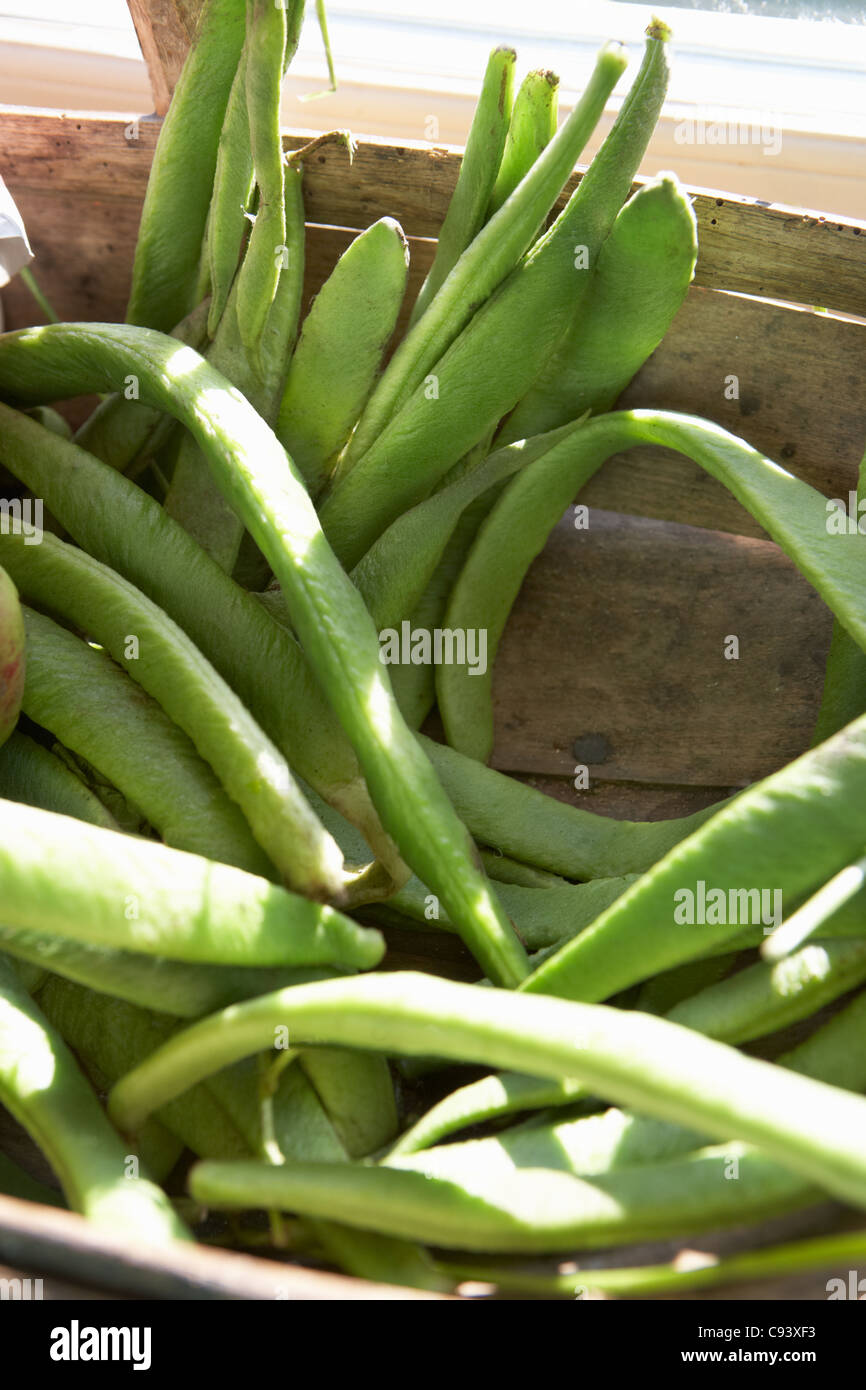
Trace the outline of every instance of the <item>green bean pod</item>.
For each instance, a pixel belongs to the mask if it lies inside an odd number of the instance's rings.
[[[33,739],[16,731],[0,753],[0,797],[74,817],[115,831],[119,828],[115,819],[99,799],[61,759]]]
[[[16,959],[41,967],[75,983],[144,1008],[183,1018],[197,1018],[237,1001],[279,988],[330,976],[328,971],[310,967],[295,970],[215,965],[204,962],[189,963],[30,930],[0,925],[0,948]]]
[[[591,269],[627,195],[659,114],[668,82],[664,40],[649,38],[647,56],[608,137],[555,223],[478,311],[409,397],[321,508],[322,526],[340,560],[352,566],[396,516],[428,493],[447,471],[522,398],[562,339],[588,288]]]
[[[226,796],[210,767],[197,754],[191,742],[150,697],[146,696],[108,656],[41,614],[25,608],[28,668],[22,707],[26,714],[91,763],[140,808],[168,845],[269,877],[274,873],[270,860],[254,839],[240,811]]]
[[[390,1143],[398,1132],[398,1121],[394,1085],[386,1059],[380,1056],[344,1049],[312,1048],[301,1052],[299,1061],[350,1157],[362,1158]]]
[[[285,9],[269,0],[247,0],[247,52],[246,93],[250,138],[258,197],[258,205],[246,252],[238,272],[237,312],[240,337],[252,361],[261,367],[263,363],[262,340],[268,316],[277,291],[286,232],[283,155],[280,128],[280,97],[287,38],[287,18]]]
[[[614,878],[646,870],[710,818],[718,810],[714,805],[685,817],[646,823],[613,820],[562,802],[459,753],[423,735],[417,735],[458,813],[478,841],[497,848],[521,861],[571,879]]]
[[[4,744],[12,734],[17,723],[25,687],[26,645],[23,617],[15,585],[4,569],[0,567],[0,747]]]
[[[408,266],[408,243],[397,221],[384,217],[356,237],[337,262],[306,315],[292,358],[280,407],[276,433],[304,479],[311,496],[316,497],[327,480],[339,452],[345,444],[371,390],[394,329],[405,292]]]
[[[150,496],[88,453],[52,435],[24,416],[0,404],[0,451],[4,465],[45,503],[84,550],[124,576],[176,621],[235,691],[299,774],[362,829],[368,842],[399,878],[399,863],[394,845],[379,823],[350,743],[321,693],[293,636],[264,611],[256,598],[241,589]]]
[[[167,423],[176,429],[174,422],[167,422],[162,413],[141,403],[131,382],[126,382],[124,390],[108,394],[93,411],[74,434],[75,443],[119,472],[129,471],[140,456],[164,441]],[[205,351],[207,344],[207,320],[208,302],[197,305],[172,331],[171,336],[199,351]]]
[[[128,1177],[127,1149],[110,1126],[95,1095],[86,1082],[63,1040],[20,986],[12,968],[0,958],[0,1099],[43,1151],[60,1180],[69,1205],[99,1225],[149,1244],[190,1238],[164,1194],[149,1179]]]
[[[380,660],[377,633],[361,597],[329,547],[303,482],[276,437],[241,395],[199,357],[164,336],[128,326],[53,325],[33,332],[27,330],[0,338],[0,387],[29,396],[79,394],[80,383],[110,382],[113,374],[134,368],[140,376],[142,395],[186,424],[209,459],[218,484],[269,561],[283,589],[296,630],[311,667],[330,700],[358,756],[375,807],[405,861],[436,892],[487,975],[501,985],[515,986],[529,971],[526,955],[477,861],[475,849],[424,754],[400,715]]]
[[[437,1261],[437,1267],[443,1275],[457,1282],[481,1282],[496,1286],[498,1290],[516,1292],[535,1298],[582,1297],[591,1290],[598,1290],[608,1295],[632,1298],[692,1292],[728,1284],[744,1284],[759,1279],[782,1278],[819,1269],[847,1269],[858,1265],[866,1253],[866,1232],[857,1231],[795,1241],[727,1256],[714,1256],[688,1269],[677,1262],[629,1267],[586,1268],[573,1273],[545,1274],[508,1265],[492,1265],[485,1261]]]
[[[866,715],[823,744],[743,792],[673,850],[618,899],[586,932],[567,944],[536,971],[527,984],[529,991],[587,1000],[602,1000],[634,983],[736,938],[743,926],[736,924],[744,892],[758,893],[765,930],[773,929],[763,910],[789,902],[804,895],[862,852],[866,831],[866,817],[856,813],[866,803]],[[722,923],[716,922],[718,899],[713,914],[694,908],[702,885],[704,893],[717,890],[723,895]]]
[[[866,654],[861,647],[849,634],[842,623],[837,620],[834,624],[825,673],[824,687],[813,739],[814,745],[822,742],[866,710]],[[862,503],[866,511],[866,452],[859,466],[857,494],[858,510],[858,530],[860,529],[859,510]],[[842,523],[847,528],[847,512]]]
[[[247,97],[247,53],[244,49],[233,80],[218,145],[213,188],[205,239],[205,252],[211,290],[208,314],[208,332],[211,338],[215,337],[238,266],[242,244],[247,228],[247,212],[254,184]]]
[[[501,443],[549,431],[591,408],[594,414],[611,409],[622,391],[666,335],[693,279],[698,252],[696,219],[690,201],[673,174],[661,174],[640,188],[622,208],[599,254],[585,297],[564,339],[532,388],[511,414],[497,440]]]
[[[410,325],[417,323],[460,257],[483,226],[502,160],[512,113],[513,89],[516,54],[512,48],[501,46],[491,50],[480,94],[467,140],[455,188],[439,233],[434,260],[413,307]]]
[[[288,1026],[292,1044],[361,1046],[388,1054],[424,1055],[432,1051],[455,1060],[516,1069],[551,1078],[576,1077],[599,1094],[674,1123],[699,1127],[711,1135],[748,1141],[797,1175],[862,1208],[866,1203],[866,1102],[858,1096],[758,1060],[664,1020],[596,1005],[585,1005],[446,982],[425,975],[394,973],[301,986],[237,1006],[183,1030],[114,1087],[108,1110],[122,1130],[135,1130],[152,1110],[227,1063],[271,1045],[275,1026]],[[333,1208],[330,1216],[346,1220],[345,1213]],[[370,1169],[346,1169],[357,1177]]]
[[[831,536],[826,532],[826,500],[817,491],[717,425],[671,412],[631,411],[599,416],[533,461],[511,481],[483,525],[451,594],[445,621],[446,628],[487,630],[487,670],[470,676],[469,667],[439,666],[436,674],[439,705],[449,742],[465,754],[485,760],[493,747],[492,666],[505,623],[526,572],[575,494],[611,454],[641,443],[664,444],[692,458],[727,487],[790,556],[855,639],[866,646],[866,544],[860,535]]]
[[[265,322],[259,359],[255,364],[242,341],[238,320],[238,282],[236,278],[206,355],[209,362],[235,385],[269,424],[275,423],[291,348],[296,332],[303,285],[305,229],[300,170],[291,164],[285,169],[285,193],[286,243],[276,293]],[[183,434],[164,507],[228,573],[235,573],[245,537],[244,527],[215,484],[205,457],[191,436]]]
[[[485,220],[489,220],[513,193],[555,135],[557,126],[559,77],[550,70],[531,70],[524,79],[515,97],[502,157],[487,207]]]
[[[160,706],[193,743],[200,756],[213,768],[227,793],[243,811],[261,847],[280,870],[288,886],[313,898],[338,900],[342,893],[342,854],[305,799],[281,754],[263,733],[237,697],[176,624],[165,613],[120,576],[82,552],[48,535],[39,547],[28,547],[17,537],[0,537],[0,562],[5,561],[30,599],[58,614],[95,639]]]
[[[369,968],[380,962],[385,946],[378,932],[362,929],[335,911],[285,891],[263,878],[149,841],[126,836],[12,802],[0,801],[0,897],[4,925],[127,951],[137,951],[181,961],[244,966],[336,966],[340,968]]]
[[[89,990],[62,978],[51,977],[39,994],[39,1005],[66,1042],[74,1049],[94,1083],[104,1091],[129,1069],[146,1059],[155,1048],[171,1037],[177,1025],[175,1020]],[[170,1102],[158,1115],[158,1122],[197,1155],[227,1159],[247,1157],[251,1152],[229,1115],[208,1086],[199,1085],[179,1102]]]
[[[487,300],[515,267],[532,243],[538,228],[552,208],[603,111],[606,102],[627,64],[622,50],[616,44],[602,48],[585,93],[546,150],[541,155],[514,194],[468,246],[419,323],[405,336],[372,394],[346,451],[345,468],[347,472],[366,452],[469,321],[478,305]]]
[[[127,322],[168,331],[193,308],[202,245],[212,191],[220,135],[231,88],[245,38],[245,0],[209,0],[201,14],[197,35],[186,61],[161,130],[149,178],[136,246]]]

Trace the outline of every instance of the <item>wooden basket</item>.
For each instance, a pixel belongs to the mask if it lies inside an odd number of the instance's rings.
[[[778,768],[808,746],[819,702],[831,624],[830,612],[782,553],[730,495],[698,467],[666,450],[645,448],[609,461],[580,496],[591,507],[589,529],[577,530],[566,515],[527,577],[496,661],[496,767],[530,780],[558,798],[620,817],[651,819],[684,814]],[[620,404],[694,412],[727,427],[830,497],[846,499],[856,480],[866,429],[866,225],[712,192],[694,191],[701,247],[695,283],[663,344],[627,389]],[[0,112],[0,169],[27,223],[40,283],[62,318],[119,321],[124,315],[141,204],[160,121],[6,109]],[[460,151],[417,144],[394,145],[363,139],[350,168],[344,150],[325,145],[306,163],[307,304],[355,233],[385,214],[399,219],[410,240],[412,289],[425,275],[458,168]],[[68,1277],[72,1238],[97,1251],[96,1264],[82,1257],[82,1279],[97,1288],[154,1289],[135,1254],[114,1252],[75,1220],[37,1211],[44,1270]],[[203,1249],[174,1272],[183,1287],[215,1287],[217,1297],[247,1297],[273,1275],[273,1265]],[[336,1277],[296,1272],[291,1297],[379,1297],[376,1291]],[[824,1297],[825,1275],[719,1291],[719,1297]],[[0,1262],[32,1247],[13,1234],[29,1225],[18,1204],[0,1201]],[[846,1218],[831,1207],[768,1228],[775,1236],[816,1231]],[[16,281],[2,294],[8,328],[35,322],[34,304]],[[712,1246],[727,1249],[755,1243],[755,1229]],[[589,765],[590,789],[574,790],[576,766]],[[667,1258],[671,1250],[628,1251],[628,1259]],[[726,638],[739,638],[739,659],[726,659]],[[286,146],[296,149],[310,137],[289,131]]]

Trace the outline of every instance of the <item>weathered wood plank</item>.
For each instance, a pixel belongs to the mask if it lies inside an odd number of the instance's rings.
[[[202,0],[126,0],[148,70],[155,113],[161,116],[165,115],[195,32],[202,7]]]
[[[697,284],[866,315],[866,224],[854,220],[818,218],[794,209],[697,189],[694,195],[702,242]],[[411,142],[395,146],[383,140],[361,139],[352,167],[347,169],[344,151],[325,146],[307,163],[307,210],[310,221],[361,228],[384,214],[399,218],[409,236],[432,237],[438,233],[459,169],[460,150]],[[128,118],[69,116],[0,108],[0,138],[4,176],[16,197],[23,188],[50,184],[57,194],[88,188],[91,193],[142,198],[159,122],[142,122],[138,141],[124,139]],[[286,148],[298,148],[310,137],[291,131],[285,135]],[[581,170],[568,182],[567,193],[580,180]]]
[[[642,782],[729,789],[768,774],[802,752],[809,742],[820,696],[831,623],[829,611],[783,553],[770,542],[730,536],[675,524],[619,516],[592,509],[588,531],[575,531],[571,517],[564,517],[527,576],[507,628],[494,671],[495,734],[494,765],[506,771],[570,777],[576,765],[587,764],[591,781]],[[725,659],[725,643],[731,634],[739,638],[739,660]]]

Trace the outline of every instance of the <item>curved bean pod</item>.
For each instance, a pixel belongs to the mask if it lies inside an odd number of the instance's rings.
[[[243,1004],[189,1027],[113,1088],[108,1110],[122,1130],[134,1130],[154,1108],[225,1064],[271,1044],[274,1026],[288,1025],[293,1045],[343,1045],[417,1056],[433,1051],[444,1057],[521,1070],[555,1079],[564,1076],[579,1078],[598,1093],[668,1120],[755,1143],[786,1167],[856,1205],[866,1206],[866,1100],[747,1056],[665,1020],[606,1008],[446,982],[422,975],[395,973],[302,986]]]
[[[491,218],[516,189],[556,134],[557,122],[559,77],[548,70],[536,70],[528,73],[516,94],[502,156],[486,212],[486,221]]]
[[[548,1253],[658,1239],[777,1215],[819,1201],[821,1192],[744,1145],[731,1144],[704,1149],[673,1161],[619,1171],[587,1181],[555,1170],[475,1175],[464,1183],[406,1169],[340,1164],[291,1163],[276,1167],[250,1162],[201,1162],[190,1172],[189,1187],[195,1199],[210,1207],[275,1208],[334,1219],[363,1228],[456,1250]],[[734,1159],[738,1162],[738,1182],[724,1181]]]
[[[22,614],[17,592],[12,580],[4,569],[0,568],[0,747],[10,737],[17,723],[25,685],[25,634]]]
[[[284,168],[280,123],[280,96],[287,39],[287,18],[285,8],[268,0],[247,0],[246,49],[246,94],[250,139],[258,196],[258,205],[246,252],[237,275],[237,314],[240,337],[252,361],[261,367],[263,363],[262,337],[278,285],[286,232]]]
[[[191,742],[150,697],[144,694],[108,656],[41,614],[25,608],[28,668],[22,708],[28,716],[50,731],[73,752],[86,759],[138,807],[168,845],[271,878],[274,870],[264,851],[257,845],[239,808],[225,795],[210,767],[197,754]]]
[[[215,965],[199,961],[193,964],[30,930],[0,925],[0,948],[14,958],[40,966],[75,983],[144,1008],[183,1018],[197,1018],[232,1003],[279,988],[329,977],[331,972],[310,967],[296,970]]]
[[[452,802],[473,836],[480,842],[497,848],[521,861],[571,879],[612,878],[645,871],[716,813],[718,806],[711,806],[686,817],[646,823],[614,820],[559,801],[424,736],[417,735]]]
[[[660,111],[668,82],[664,40],[650,37],[645,61],[605,142],[557,220],[470,321],[412,393],[320,509],[323,528],[341,562],[351,567],[396,516],[422,497],[522,398],[562,339],[590,283],[589,271],[630,189]],[[507,216],[508,203],[498,215]]]
[[[641,187],[623,207],[601,249],[586,294],[564,339],[527,395],[514,410],[497,438],[502,443],[554,429],[590,408],[595,413],[610,410],[625,387],[666,335],[693,278],[698,251],[696,219],[690,201],[673,174],[662,174]]]
[[[512,99],[516,52],[510,48],[501,46],[494,49],[489,57],[481,90],[464,151],[456,184],[439,234],[433,263],[421,288],[412,311],[410,326],[417,323],[462,254],[474,239],[484,223],[505,148],[512,111]]]
[[[280,870],[288,886],[313,898],[339,898],[342,893],[342,854],[305,799],[280,752],[262,732],[239,699],[174,622],[125,579],[82,552],[46,534],[40,547],[29,547],[17,536],[0,537],[0,562],[5,561],[30,599],[59,614],[98,641],[122,668],[157,701],[215,771],[229,796],[241,807],[259,844]]]
[[[735,1283],[742,1284],[757,1279],[780,1278],[817,1269],[845,1269],[857,1265],[866,1254],[866,1232],[859,1231],[790,1242],[739,1254],[713,1258],[691,1269],[679,1267],[676,1263],[617,1268],[589,1268],[566,1274],[541,1274],[508,1266],[493,1266],[485,1262],[437,1261],[437,1268],[452,1280],[489,1283],[504,1291],[517,1291],[533,1297],[580,1297],[591,1289],[631,1298],[671,1293],[681,1293]]]
[[[696,894],[698,882],[724,893],[727,917],[728,890],[759,889],[782,893],[784,903],[804,895],[861,852],[866,836],[866,813],[856,813],[866,802],[866,715],[823,744],[743,792],[673,850],[618,899],[584,934],[567,944],[540,967],[526,984],[530,991],[588,1000],[605,999],[627,986],[736,938],[742,928],[735,923],[688,925],[676,916],[684,889]]]
[[[197,36],[182,71],[160,133],[148,183],[136,247],[127,321],[167,332],[193,308],[202,245],[212,191],[220,134],[231,87],[243,46],[245,31],[245,0],[209,0],[200,18]]]
[[[454,812],[430,764],[401,717],[380,661],[377,633],[361,597],[330,550],[304,485],[275,436],[240,394],[196,354],[162,335],[126,326],[53,325],[0,338],[0,387],[30,396],[80,394],[79,383],[109,382],[115,373],[133,369],[140,375],[142,398],[159,405],[187,425],[209,459],[218,484],[266,556],[279,580],[304,651],[355,749],[380,819],[406,861],[436,892],[487,975],[501,985],[514,986],[529,973],[526,955],[479,865],[470,837]]]
[[[587,89],[565,123],[507,203],[480,232],[461,257],[420,323],[405,336],[372,394],[345,454],[346,472],[370,448],[388,423],[469,321],[475,308],[489,297],[516,265],[534,240],[539,224],[546,218],[601,115],[608,98],[627,63],[621,47],[611,44],[600,51]]]
[[[161,1043],[171,1036],[177,1025],[175,1020],[89,990],[64,979],[51,976],[39,994],[39,1003],[52,1024],[75,1051],[94,1084],[103,1092],[132,1066],[142,1061]],[[158,1121],[186,1147],[203,1157],[240,1158],[248,1156],[250,1152],[240,1132],[207,1086],[196,1086],[181,1102],[169,1103],[160,1113]]]
[[[507,617],[527,569],[579,488],[593,475],[609,455],[642,442],[667,445],[688,456],[725,485],[789,555],[855,639],[866,647],[866,543],[861,535],[828,536],[824,496],[719,426],[689,416],[642,410],[599,416],[529,465],[511,481],[486,520],[453,591],[446,616],[447,628],[486,628],[489,637],[487,674],[470,677],[466,667],[444,666],[437,669],[437,694],[448,738],[460,751],[486,760],[493,740],[491,700],[492,664]]]
[[[44,1152],[60,1180],[70,1206],[98,1224],[151,1244],[190,1237],[175,1214],[167,1197],[148,1179],[127,1177],[127,1149],[110,1126],[95,1095],[86,1082],[63,1040],[20,986],[11,967],[0,958],[0,1099]]]
[[[212,194],[205,237],[205,251],[211,291],[207,327],[211,339],[215,336],[237,270],[241,247],[247,227],[246,214],[254,184],[246,88],[248,60],[245,45],[232,83],[218,145]]]
[[[834,624],[826,667],[824,687],[813,740],[814,745],[822,742],[866,710],[866,654],[858,643],[852,639],[842,623],[837,620]],[[866,500],[866,452],[859,466],[857,494],[858,506]],[[847,529],[847,514],[844,523]]]
[[[381,960],[385,946],[378,932],[362,929],[333,910],[292,894],[260,877],[146,840],[125,836],[12,802],[0,801],[0,898],[5,925],[104,946],[194,962],[248,966],[328,966],[370,968]]]
[[[397,221],[384,217],[356,237],[338,261],[307,312],[291,361],[280,406],[276,432],[304,479],[311,496],[316,497],[327,480],[337,456],[345,444],[373,386],[385,350],[393,333],[405,292],[409,257],[408,243]]]
[[[790,959],[784,971],[761,962],[719,983],[710,985],[666,1011],[668,1019],[725,1043],[736,1044],[774,1032],[804,1018],[863,981],[866,968],[866,948],[863,943],[831,941],[814,946]],[[436,1144],[453,1132],[513,1113],[571,1104],[587,1095],[586,1087],[573,1080],[553,1082],[506,1071],[463,1086],[433,1106],[389,1151],[393,1155],[413,1153]],[[833,1029],[820,1031],[776,1063],[805,1071],[821,1080],[858,1089],[866,1088],[866,1071],[862,1078],[842,1066],[838,1034],[843,1024],[834,1022]],[[852,1009],[848,1031],[852,1048],[861,1028],[865,1000]],[[646,1122],[655,1135],[654,1122]]]
[[[112,830],[119,828],[115,819],[95,794],[53,753],[31,738],[16,731],[0,753],[0,797],[63,814]]]
[[[360,827],[379,857],[393,866],[398,856],[378,820],[350,743],[320,691],[294,637],[264,611],[256,598],[235,584],[152,497],[83,450],[50,434],[25,416],[0,404],[0,452],[5,466],[41,499],[85,551],[126,577],[178,623],[233,688],[300,775]]]

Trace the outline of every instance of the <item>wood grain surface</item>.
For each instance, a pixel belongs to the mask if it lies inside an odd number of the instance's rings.
[[[701,248],[697,284],[866,316],[866,224],[855,220],[821,218],[793,209],[744,198],[693,189]],[[27,188],[48,188],[56,195],[81,196],[142,199],[160,122],[142,119],[136,141],[125,138],[131,115],[89,117],[0,107],[0,170],[16,198]],[[305,191],[309,221],[362,229],[384,214],[399,219],[408,237],[436,237],[459,170],[460,150],[417,142],[394,146],[383,140],[361,139],[350,170],[340,146],[322,146],[307,163]],[[285,146],[296,150],[310,138],[303,132],[286,132]],[[579,168],[565,188],[568,194],[584,172]]]

